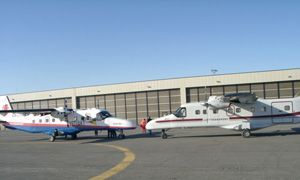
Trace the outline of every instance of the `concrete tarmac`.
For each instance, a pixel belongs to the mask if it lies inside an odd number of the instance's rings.
[[[107,131],[100,132],[98,137],[94,136],[94,132],[83,132],[78,135],[78,140],[66,139],[62,137],[58,137],[55,142],[50,142],[47,135],[41,134],[32,134],[24,132],[6,130],[0,132],[0,179],[50,179],[70,179],[79,180],[95,178],[101,180],[101,174],[120,164],[128,154],[118,149],[108,146],[109,145],[126,148],[135,155],[135,160],[128,162],[124,170],[114,169],[116,174],[112,174],[108,179],[113,180],[121,179],[140,180],[165,179],[169,180],[182,179],[196,179],[245,180],[252,179],[293,180],[300,179],[300,142],[300,125],[280,125],[252,132],[252,137],[247,139],[241,137],[240,132],[213,128],[180,129],[167,131],[168,139],[160,139],[160,131],[154,131],[151,135],[142,133],[140,129],[125,131],[126,139],[106,139]]]

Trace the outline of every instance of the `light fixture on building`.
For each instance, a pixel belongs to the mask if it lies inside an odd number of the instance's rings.
[[[289,74],[288,78],[292,78],[291,74],[290,76]]]
[[[151,86],[147,86],[147,88],[151,88]]]

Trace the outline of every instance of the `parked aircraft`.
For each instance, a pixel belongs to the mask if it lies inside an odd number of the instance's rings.
[[[149,130],[155,130],[159,129],[163,131],[161,135],[163,139],[167,138],[166,130],[177,128],[211,127],[219,127],[227,129],[242,131],[242,136],[248,139],[251,135],[251,131],[268,127],[280,124],[293,124],[300,123],[300,97],[284,99],[258,99],[255,93],[250,93],[236,93],[223,96],[211,96],[206,102],[191,103],[185,104],[179,107],[173,114],[155,119],[149,122],[145,127]]]
[[[72,139],[77,139],[77,134],[83,131],[113,130],[120,131],[119,138],[125,138],[125,135],[123,134],[123,130],[134,129],[137,127],[136,124],[128,120],[118,118],[111,115],[108,111],[94,108],[85,110],[79,109],[68,109],[67,107],[40,109],[33,109],[13,110],[7,96],[0,96],[0,107],[2,107],[0,118],[0,120],[5,127],[9,129],[18,130],[24,131],[32,133],[42,133],[50,135],[50,141],[54,142],[57,136],[64,136],[71,135]]]

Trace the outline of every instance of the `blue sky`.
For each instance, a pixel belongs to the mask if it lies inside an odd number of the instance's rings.
[[[2,76],[0,90],[0,95],[97,85],[196,76],[210,75],[212,68],[218,70],[217,74],[223,74],[258,71],[299,68],[300,52],[300,1],[294,0],[191,0],[80,0],[0,0],[0,50],[1,72]]]

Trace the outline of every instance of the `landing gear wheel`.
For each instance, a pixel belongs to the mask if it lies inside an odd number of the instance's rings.
[[[118,137],[121,139],[125,139],[125,135],[124,134],[120,134]]]
[[[49,140],[51,141],[49,142],[54,142],[56,138],[55,136],[51,135]]]
[[[249,138],[251,135],[251,131],[248,129],[244,129],[242,132],[242,136],[245,138]]]
[[[162,129],[162,131],[161,135],[162,139],[166,139],[167,138],[167,134],[165,133],[165,129]]]
[[[162,139],[166,139],[167,138],[167,134],[162,134]]]

